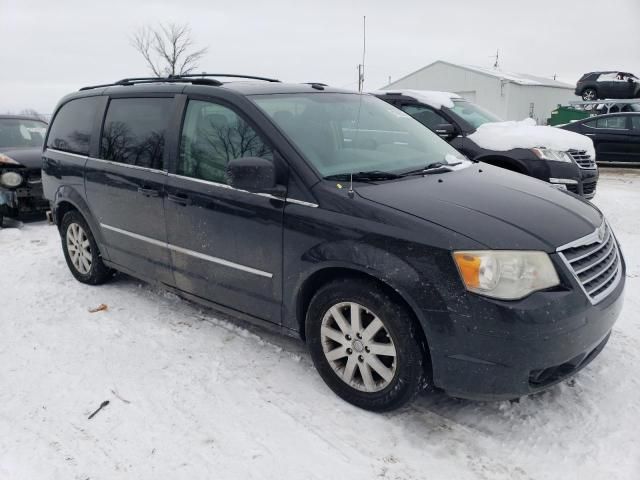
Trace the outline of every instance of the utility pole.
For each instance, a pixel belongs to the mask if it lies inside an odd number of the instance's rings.
[[[366,51],[366,16],[363,16],[363,46],[362,63],[358,65],[358,91],[362,93],[364,82],[365,57]]]

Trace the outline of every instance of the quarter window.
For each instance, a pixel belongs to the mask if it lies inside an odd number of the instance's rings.
[[[165,135],[169,120],[173,98],[127,98],[125,99],[114,99],[110,101],[101,138],[101,158],[120,163],[159,170],[163,168],[163,160],[165,141]]]
[[[597,128],[612,129],[626,129],[626,117],[615,116],[617,117],[608,117],[598,118],[596,123]]]
[[[228,162],[233,159],[244,157],[260,157],[273,161],[273,150],[264,142],[256,131],[234,111],[222,105],[203,101],[192,100],[188,102],[180,144],[180,152],[177,173],[181,175],[221,183],[227,183],[225,174]]]
[[[632,129],[636,132],[640,133],[640,116],[635,116],[635,115],[631,117],[632,123]]]
[[[87,97],[70,101],[62,106],[58,111],[52,123],[47,142],[47,147],[78,154],[88,155],[94,121],[99,101],[99,97]]]

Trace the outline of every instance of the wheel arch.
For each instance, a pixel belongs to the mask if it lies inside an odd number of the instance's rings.
[[[477,158],[476,160],[498,167],[518,173],[530,175],[528,168],[521,162],[513,158],[502,155],[491,154],[491,155],[482,156]]]
[[[312,273],[303,283],[298,291],[296,302],[296,314],[300,336],[306,343],[306,336],[305,332],[307,312],[314,293],[321,287],[335,280],[349,278],[356,280],[361,279],[379,284],[388,295],[396,301],[405,306],[411,314],[419,336],[425,361],[426,371],[432,379],[431,354],[429,343],[423,325],[425,320],[409,295],[393,285],[387,280],[354,266],[327,266]]]
[[[109,261],[104,244],[104,239],[102,235],[102,231],[93,217],[89,208],[81,194],[69,185],[63,185],[56,191],[53,203],[55,214],[55,221],[58,228],[60,228],[62,220],[65,214],[73,210],[78,211],[82,216],[89,226],[94,237],[100,248],[102,257]]]

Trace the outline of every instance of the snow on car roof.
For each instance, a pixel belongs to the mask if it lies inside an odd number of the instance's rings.
[[[370,93],[375,94],[400,94],[412,97],[422,103],[430,106],[436,109],[440,109],[444,106],[452,109],[454,106],[452,99],[460,99],[461,97],[455,93],[438,91],[419,90],[407,89],[390,89],[388,90],[380,90]]]

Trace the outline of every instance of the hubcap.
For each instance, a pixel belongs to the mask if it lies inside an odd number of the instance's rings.
[[[395,376],[397,352],[393,342],[383,322],[377,315],[358,303],[352,302],[343,302],[335,305],[328,310],[323,317],[321,329],[321,339],[324,353],[327,360],[336,374],[346,383],[357,390],[367,392],[377,392],[388,386]]]
[[[74,268],[80,273],[84,275],[88,274],[90,272],[92,263],[92,254],[89,240],[85,232],[81,226],[75,223],[71,223],[68,227],[66,235],[66,246]]]
[[[595,96],[595,92],[592,90],[586,90],[583,95],[583,99],[588,101],[593,100]]]

